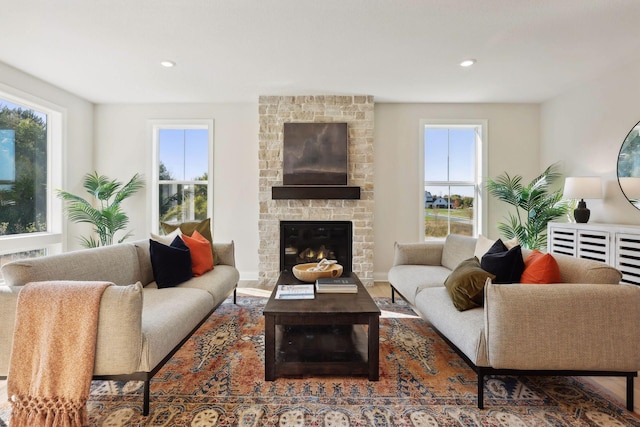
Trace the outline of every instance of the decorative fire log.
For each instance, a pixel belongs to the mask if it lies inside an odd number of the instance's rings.
[[[321,245],[317,250],[312,248],[307,248],[300,252],[298,258],[304,262],[311,262],[320,260],[324,258],[331,259],[335,259],[335,254],[333,251],[326,249],[325,245]]]

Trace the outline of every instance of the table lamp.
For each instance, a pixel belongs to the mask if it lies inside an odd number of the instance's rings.
[[[564,190],[563,194],[565,198],[576,199],[580,199],[577,207],[574,211],[574,218],[577,223],[587,223],[590,216],[590,211],[586,206],[584,199],[598,199],[602,198],[602,185],[600,177],[567,177],[565,180]]]

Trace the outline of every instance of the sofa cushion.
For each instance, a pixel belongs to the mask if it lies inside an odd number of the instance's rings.
[[[502,240],[498,239],[482,258],[480,264],[483,269],[495,275],[493,282],[498,284],[509,283],[519,283],[524,268],[524,262],[522,256],[521,247],[518,245],[510,249],[506,247]]]
[[[140,273],[141,275],[140,280],[143,286],[146,286],[150,283],[154,282],[154,278],[150,254],[150,239],[145,239],[132,242],[135,248],[138,261],[140,268]]]
[[[193,277],[190,252],[188,247],[184,243],[180,237],[176,237],[169,247],[168,246],[150,239],[150,256],[155,280],[159,288],[173,287]]]
[[[207,240],[196,230],[193,232],[192,236],[182,235],[181,238],[188,247],[190,251],[193,276],[197,277],[214,268],[213,254],[211,248],[211,243]]]
[[[443,248],[441,265],[453,271],[461,262],[474,256],[474,252],[477,239],[472,237],[454,234],[450,234],[445,238],[445,243]]]
[[[180,288],[194,288],[207,291],[213,298],[214,304],[217,306],[226,298],[235,287],[239,280],[239,272],[235,267],[224,265],[219,265],[213,270],[207,272],[201,276],[195,277],[177,286]]]
[[[395,242],[394,247],[394,266],[401,265],[423,265],[440,266],[442,261],[443,246],[443,242],[439,241],[435,241],[433,242],[407,243],[401,243]]]
[[[414,305],[416,296],[422,289],[435,286],[442,287],[445,280],[451,274],[451,270],[442,266],[412,265],[396,265],[389,270],[388,275],[389,282],[410,304]]]
[[[522,274],[520,282],[530,284],[541,284],[560,283],[561,279],[560,270],[558,264],[552,255],[548,253],[544,254],[538,250],[534,250],[525,260],[525,268]]]
[[[166,357],[168,353],[180,343],[214,308],[213,300],[209,294],[201,290],[176,287],[163,289],[155,289],[147,287],[143,289],[142,327],[143,339],[139,370],[147,371],[153,368]]]
[[[416,309],[421,315],[425,319],[459,349],[475,364],[479,366],[488,366],[487,347],[484,335],[484,310],[480,307],[460,312],[454,306],[445,287],[436,287],[426,288],[416,296]]]
[[[464,311],[473,308],[483,305],[483,289],[487,279],[495,279],[494,275],[482,269],[477,258],[473,257],[460,263],[451,273],[444,282],[454,306],[460,311]]]

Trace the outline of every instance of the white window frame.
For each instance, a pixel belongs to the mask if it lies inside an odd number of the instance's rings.
[[[166,120],[153,120],[149,121],[149,125],[151,134],[151,164],[149,168],[149,174],[152,178],[152,188],[149,193],[150,199],[149,205],[151,210],[150,214],[151,222],[149,231],[153,233],[157,233],[160,221],[158,208],[159,202],[159,194],[158,190],[161,183],[158,176],[159,165],[160,161],[159,156],[159,135],[161,129],[207,129],[208,133],[208,165],[207,198],[207,218],[213,218],[213,169],[214,161],[213,157],[214,149],[214,121],[211,119],[178,119],[174,120],[168,119]],[[181,183],[180,181],[170,181],[174,183]],[[193,183],[192,181],[182,183]]]
[[[0,98],[15,104],[41,112],[46,113],[47,119],[47,232],[17,234],[0,236],[0,255],[44,249],[48,255],[62,252],[64,244],[63,237],[64,228],[62,202],[55,194],[55,190],[63,187],[64,154],[66,150],[65,146],[67,113],[66,109],[50,102],[30,94],[0,83]]]
[[[425,182],[425,166],[424,162],[425,152],[425,128],[480,128],[480,135],[476,139],[476,174],[474,208],[474,222],[473,233],[476,237],[487,230],[488,204],[484,197],[485,191],[486,176],[488,169],[488,121],[484,119],[421,119],[420,124],[420,136],[418,161],[420,185],[420,193],[418,198],[419,226],[419,241],[425,241],[424,198],[424,189],[425,185],[437,185],[443,182]],[[447,185],[454,186],[470,185],[469,182],[447,181]]]

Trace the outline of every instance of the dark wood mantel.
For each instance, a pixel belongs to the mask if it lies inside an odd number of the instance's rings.
[[[356,186],[338,186],[324,185],[320,186],[306,185],[291,185],[287,186],[272,186],[272,199],[276,200],[281,199],[360,199],[360,187]]]

